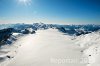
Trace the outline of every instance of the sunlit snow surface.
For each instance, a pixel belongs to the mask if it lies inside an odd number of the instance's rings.
[[[37,34],[29,34],[18,39],[13,45],[9,46],[10,45],[3,46],[0,50],[0,66],[100,66],[100,59],[99,61],[100,55],[100,33],[99,31],[90,33],[88,34],[78,36],[74,36],[66,35],[65,34],[60,32],[56,29],[49,29],[45,30],[39,30],[35,33]],[[10,59],[6,57],[8,55],[12,57]],[[16,35],[15,33],[14,35]]]

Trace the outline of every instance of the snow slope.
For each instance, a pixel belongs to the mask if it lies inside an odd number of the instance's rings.
[[[24,35],[22,38],[22,34],[17,33],[13,33],[12,37],[10,39],[12,42],[12,44],[10,44],[2,45],[0,48],[0,66],[4,66],[2,64],[4,63],[5,65],[5,61],[10,59],[14,57],[16,54],[16,52],[18,48],[19,47],[21,42],[23,41],[20,41],[28,35]],[[13,37],[17,39],[18,40],[13,41],[12,39]]]
[[[37,34],[30,34],[26,36],[24,36],[16,41],[13,45],[11,50],[14,50],[10,52],[9,55],[12,55],[10,59],[6,59],[8,60],[2,63],[0,63],[0,66],[100,66],[100,59],[99,61],[100,55],[100,44],[99,46],[100,42],[99,43],[100,39],[100,32],[95,32],[83,35],[77,36],[73,36],[67,35],[61,32],[58,31],[60,30],[54,29],[49,29],[45,30],[39,30],[35,33]],[[18,49],[14,49],[14,46],[18,47],[16,48]]]
[[[100,57],[100,31],[96,31],[98,32],[93,32],[89,34],[78,36],[76,40],[75,40],[77,45],[78,45],[82,48],[84,48],[83,52],[83,56],[87,57],[88,59],[88,65],[86,66],[100,66],[100,59],[99,61]]]
[[[81,48],[78,46],[74,44],[73,40],[71,40],[72,37],[67,35],[67,36],[55,29],[49,29],[47,30],[41,30],[37,31],[37,34],[35,35],[31,35],[33,34],[26,36],[28,37],[25,37],[17,42],[19,43],[17,44],[21,44],[22,45],[18,48],[17,53],[14,58],[11,59],[3,65],[1,66],[86,66],[86,63],[83,63],[81,62],[82,58],[82,53],[80,52]]]

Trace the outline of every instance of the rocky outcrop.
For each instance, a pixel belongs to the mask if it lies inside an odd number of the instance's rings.
[[[13,28],[6,28],[8,29],[4,29],[0,30],[0,44],[1,46],[3,42],[7,41],[8,37],[9,39],[12,34],[13,30]]]

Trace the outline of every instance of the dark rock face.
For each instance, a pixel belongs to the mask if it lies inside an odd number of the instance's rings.
[[[9,39],[12,34],[13,30],[13,28],[6,28],[8,29],[4,29],[0,30],[0,43],[3,41],[7,41],[8,37]]]
[[[35,30],[31,29],[33,30],[31,30],[28,28],[25,29],[20,32],[23,34],[32,34],[36,33]]]
[[[37,32],[33,31],[30,33],[33,34]]]
[[[26,29],[21,32],[24,34],[29,34],[31,32],[27,29]]]
[[[61,27],[57,29],[59,29],[59,30],[65,33],[66,33],[66,31],[64,27]]]
[[[8,55],[5,57],[10,58],[12,58]]]

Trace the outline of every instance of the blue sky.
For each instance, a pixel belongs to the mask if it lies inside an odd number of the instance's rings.
[[[66,24],[100,24],[100,0],[0,0],[0,23],[27,23],[40,22],[49,23]]]

